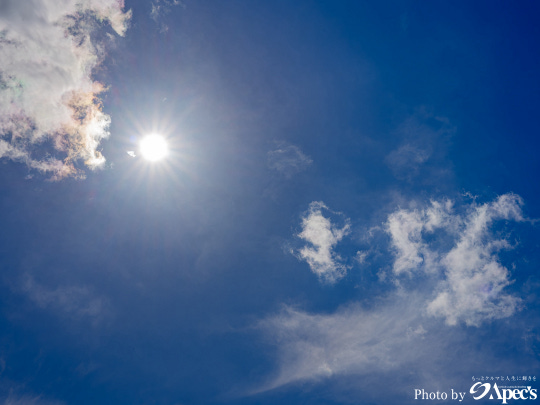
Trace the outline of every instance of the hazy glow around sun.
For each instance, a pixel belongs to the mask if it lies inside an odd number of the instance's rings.
[[[165,157],[168,153],[168,148],[167,143],[164,137],[157,134],[146,135],[140,142],[139,145],[140,152],[143,157],[147,160],[152,161],[156,161],[160,160]]]

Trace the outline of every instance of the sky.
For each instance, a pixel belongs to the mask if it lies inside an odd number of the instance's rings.
[[[0,0],[0,405],[394,404],[459,403],[499,404],[537,401],[540,373],[540,281],[537,270],[540,263],[540,144],[535,116],[540,104],[539,4],[535,2],[467,1],[101,0]],[[140,142],[150,134],[161,136],[169,146],[165,158],[154,161],[146,159]]]

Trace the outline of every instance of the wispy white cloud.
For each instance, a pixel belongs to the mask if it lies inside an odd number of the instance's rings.
[[[296,146],[282,142],[277,145],[276,149],[269,151],[267,155],[268,163],[268,167],[278,172],[288,178],[306,169],[312,164],[312,159],[306,155]]]
[[[437,296],[427,307],[430,314],[443,316],[449,324],[454,325],[461,320],[470,325],[478,325],[485,320],[509,317],[519,308],[521,300],[517,297],[504,293],[503,289],[511,283],[509,272],[500,262],[496,252],[512,247],[510,242],[503,238],[498,239],[489,229],[490,225],[497,220],[507,220],[520,221],[524,220],[521,209],[522,201],[519,196],[512,194],[507,194],[490,203],[475,206],[467,216],[459,233],[457,242],[453,248],[441,258],[441,263],[444,268],[446,279],[440,283]]]
[[[357,251],[355,258],[358,264],[362,265],[366,263],[367,258],[369,254],[369,252],[363,251]]]
[[[349,219],[345,219],[345,224],[340,228],[335,225],[327,218],[322,214],[322,210],[329,210],[323,202],[311,202],[307,215],[302,218],[302,231],[297,236],[309,243],[298,251],[298,257],[306,261],[309,265],[312,271],[323,281],[332,283],[343,277],[346,273],[348,267],[341,262],[341,257],[334,252],[334,248],[340,240],[349,233],[350,227]]]
[[[415,368],[420,364],[428,370],[438,369],[441,363],[450,361],[446,347],[462,340],[464,328],[456,328],[455,325],[476,326],[500,318],[509,317],[519,309],[521,299],[504,291],[511,282],[509,272],[500,261],[497,252],[511,247],[509,237],[494,227],[495,221],[526,221],[522,211],[522,199],[514,194],[505,194],[486,204],[473,203],[461,205],[446,199],[407,209],[399,209],[389,214],[382,229],[390,236],[390,246],[386,245],[387,259],[391,262],[394,281],[405,280],[410,282],[397,282],[395,287],[383,297],[377,297],[377,304],[367,308],[357,304],[346,305],[331,314],[314,314],[288,306],[279,313],[263,320],[257,325],[266,338],[278,348],[278,371],[256,391],[263,391],[299,381],[317,380],[337,375],[384,373],[390,370],[404,370]],[[322,202],[313,202],[303,221],[303,232],[299,235],[314,246],[303,254],[316,274],[334,273],[335,265],[332,247],[350,231],[348,223],[339,230],[321,213],[326,207]],[[368,252],[358,251],[356,257],[358,262],[364,265]],[[336,272],[341,276],[345,269]]]
[[[169,26],[162,21],[162,17],[170,12],[173,6],[180,6],[185,7],[185,3],[179,0],[154,0],[151,4],[152,6],[150,16],[155,22],[160,24],[160,32],[165,33],[169,30]]]
[[[91,35],[102,27],[104,20],[119,36],[124,34],[130,14],[123,11],[123,0],[41,0],[25,1],[7,0],[0,3],[0,157],[23,162],[32,168],[52,174],[53,180],[68,176],[82,177],[83,173],[74,164],[81,159],[89,168],[97,168],[106,160],[97,149],[101,140],[108,136],[107,129],[111,118],[102,112],[98,95],[105,89],[102,84],[91,79],[92,70],[101,62],[104,55],[103,47],[92,39]]]
[[[402,294],[391,299],[381,300],[378,306],[368,309],[356,304],[346,306],[330,314],[313,314],[287,306],[281,312],[260,322],[257,326],[269,342],[278,348],[278,370],[254,392],[265,391],[299,381],[316,381],[330,377],[352,375],[368,375],[406,369],[424,361],[424,367],[429,363],[437,363],[444,354],[446,342],[441,341],[439,333],[429,325],[429,319],[422,318],[420,310],[424,297],[414,294]]]
[[[396,177],[401,178],[409,178],[417,175],[422,164],[423,164],[428,160],[431,155],[431,150],[428,148],[423,148],[419,146],[408,143],[405,143],[389,153],[385,159],[385,161],[392,170]]]
[[[393,270],[396,275],[404,273],[410,273],[420,268],[424,268],[428,271],[434,270],[437,266],[438,252],[429,249],[424,239],[425,233],[431,233],[436,229],[442,227],[448,227],[450,224],[450,214],[453,203],[449,200],[441,202],[433,201],[428,208],[420,210],[416,209],[412,210],[400,209],[389,215],[386,225],[386,232],[390,234],[391,238],[391,244],[395,251],[395,260],[393,264]]]
[[[40,284],[31,276],[26,274],[21,289],[24,294],[36,305],[40,308],[52,311],[58,314],[75,320],[86,319],[90,319],[95,323],[100,321],[109,314],[109,306],[108,302],[105,298],[97,296],[87,287],[75,286],[70,285],[62,286],[52,289]]]
[[[519,307],[520,299],[507,294],[502,290],[511,283],[508,270],[500,263],[497,252],[511,247],[509,241],[503,238],[498,238],[489,228],[497,220],[524,221],[521,209],[522,201],[520,197],[514,194],[504,194],[492,202],[479,205],[473,204],[466,208],[464,215],[452,212],[453,203],[448,200],[441,202],[432,201],[429,207],[422,209],[401,209],[391,214],[386,224],[386,230],[391,237],[395,258],[392,271],[398,276],[404,273],[411,275],[413,272],[440,273],[441,280],[437,288],[437,295],[428,305],[428,312],[433,315],[444,317],[448,323],[453,325],[461,321],[469,325],[478,325],[486,320],[511,316]],[[438,229],[445,232],[449,238],[448,246],[442,245],[439,240],[444,236],[433,237],[432,234]]]
[[[505,194],[491,202],[480,205],[473,203],[468,206],[459,207],[463,213],[454,212],[454,202],[448,199],[439,201],[432,200],[425,208],[399,209],[389,214],[383,230],[390,236],[390,246],[393,258],[392,269],[396,277],[413,277],[419,274],[430,275],[439,280],[436,297],[426,306],[431,315],[444,317],[450,325],[462,321],[469,325],[477,325],[486,320],[511,316],[519,307],[520,300],[502,291],[511,283],[509,271],[500,263],[497,253],[502,249],[511,248],[510,242],[490,231],[490,226],[497,220],[523,221],[521,198],[514,194]],[[308,263],[311,269],[322,281],[333,283],[343,277],[348,269],[343,260],[333,249],[350,231],[350,222],[347,218],[341,228],[332,223],[331,219],[323,215],[323,210],[330,211],[323,202],[312,202],[306,214],[302,219],[302,230],[297,236],[308,243],[296,252],[298,257]],[[365,262],[368,253],[359,251],[355,260],[360,264]]]
[[[423,172],[429,177],[437,179],[448,174],[447,169],[448,164],[444,158],[446,151],[446,145],[455,130],[446,118],[434,116],[423,109],[419,111],[404,121],[396,130],[396,137],[402,138],[401,143],[386,156],[385,163],[392,171],[395,177],[401,180],[411,181],[416,178]]]
[[[12,393],[4,400],[3,405],[63,405],[64,403],[62,402],[51,400],[46,399],[41,396],[31,395],[28,394],[24,395],[17,395]]]

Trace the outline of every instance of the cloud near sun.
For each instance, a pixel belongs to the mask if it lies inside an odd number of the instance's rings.
[[[92,70],[103,60],[103,48],[91,39],[91,33],[98,29],[104,29],[101,23],[106,21],[117,35],[123,35],[131,13],[123,11],[123,0],[46,0],[24,1],[8,0],[0,3],[0,157],[25,163],[31,168],[51,174],[53,180],[69,176],[84,177],[84,173],[76,166],[80,160],[91,169],[101,166],[106,160],[97,149],[101,140],[107,136],[110,117],[102,112],[98,95],[105,89],[102,84],[91,79]]]

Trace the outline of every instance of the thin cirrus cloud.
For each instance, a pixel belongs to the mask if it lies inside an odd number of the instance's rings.
[[[25,276],[20,290],[38,307],[42,309],[51,311],[56,314],[75,320],[82,320],[80,319],[92,320],[94,324],[98,323],[109,314],[109,307],[108,302],[104,297],[95,296],[89,288],[85,287],[69,285],[62,286],[52,289],[40,284],[31,276],[27,274]]]
[[[279,313],[261,321],[257,326],[267,340],[278,348],[278,367],[276,372],[254,392],[262,392],[299,381],[318,381],[335,376],[356,375],[366,375],[404,368],[416,364],[421,357],[424,362],[438,361],[443,353],[445,344],[436,336],[427,332],[425,322],[417,309],[422,303],[421,296],[414,294],[401,294],[397,297],[386,301],[374,309],[366,309],[357,304],[347,305],[330,314],[315,314],[302,311],[288,306]]]
[[[313,163],[312,159],[301,151],[301,149],[294,145],[286,143],[281,143],[277,145],[276,149],[272,150],[267,153],[267,157],[268,167],[276,171],[287,178],[289,178],[296,174],[305,170]]]
[[[421,166],[431,157],[431,151],[427,148],[423,148],[417,145],[406,143],[389,153],[385,160],[387,164],[391,169],[396,177],[403,178],[415,177],[419,172]]]
[[[298,250],[297,254],[300,259],[306,261],[312,271],[324,282],[333,283],[345,276],[347,269],[347,265],[343,264],[340,256],[334,252],[334,247],[350,232],[350,224],[348,219],[345,219],[345,224],[341,228],[332,223],[331,220],[323,215],[323,210],[329,211],[327,206],[322,202],[312,202],[307,213],[302,219],[302,230],[297,236],[308,244]]]
[[[400,144],[385,157],[384,161],[397,179],[411,181],[422,174],[424,178],[439,179],[449,175],[445,157],[448,143],[455,131],[446,117],[435,117],[422,109],[408,118],[397,127],[395,133],[396,137],[401,138]]]
[[[451,200],[432,201],[423,208],[409,209],[398,209],[388,215],[382,229],[390,238],[390,243],[376,249],[386,252],[397,288],[379,299],[381,305],[365,308],[355,303],[347,305],[330,314],[313,314],[288,306],[278,313],[260,321],[257,328],[277,347],[279,363],[277,373],[257,391],[264,391],[298,381],[317,380],[335,375],[383,373],[391,369],[404,369],[420,361],[426,367],[437,367],[453,339],[458,339],[463,330],[455,327],[460,324],[477,327],[484,323],[510,316],[520,309],[520,298],[505,292],[504,288],[511,283],[509,270],[500,262],[497,252],[513,247],[508,237],[502,237],[500,232],[493,229],[496,222],[508,223],[526,221],[522,211],[523,200],[511,192],[484,204],[471,203],[458,206]],[[326,208],[321,202],[313,202],[303,222],[303,232],[299,235],[314,247],[306,247],[302,256],[319,276],[329,274],[331,280],[336,280],[345,270],[337,266],[332,248],[349,230],[349,226],[338,229],[320,211]],[[369,265],[367,258],[362,255],[362,264]],[[413,281],[400,284],[401,280]]]
[[[25,163],[31,168],[51,174],[52,179],[60,179],[67,176],[84,177],[83,172],[75,166],[80,160],[91,169],[101,166],[106,161],[98,149],[100,141],[107,136],[110,117],[101,111],[99,94],[104,91],[104,85],[92,79],[92,70],[104,59],[103,45],[96,43],[94,33],[103,29],[102,22],[107,22],[117,35],[124,34],[131,13],[123,11],[123,0],[44,0],[22,1],[8,0],[0,3],[0,157]]]
[[[40,396],[25,394],[21,395],[17,395],[11,392],[10,394],[3,403],[3,405],[65,405],[64,402],[55,401],[46,399]]]

